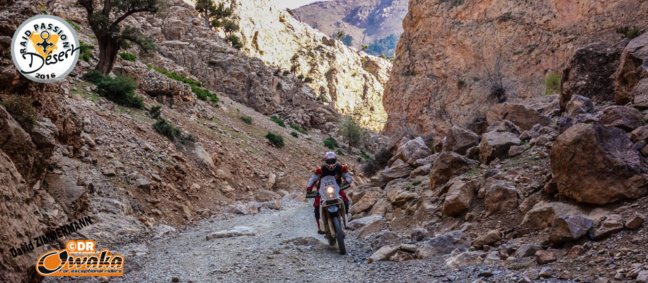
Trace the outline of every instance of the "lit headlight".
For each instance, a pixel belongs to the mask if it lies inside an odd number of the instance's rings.
[[[334,192],[334,188],[331,186],[330,186],[326,188],[328,194],[333,194]]]

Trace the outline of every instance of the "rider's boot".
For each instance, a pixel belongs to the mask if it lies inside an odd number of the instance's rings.
[[[318,228],[318,234],[325,234],[325,232],[321,231],[320,226],[320,224],[319,219],[316,219],[316,221]]]

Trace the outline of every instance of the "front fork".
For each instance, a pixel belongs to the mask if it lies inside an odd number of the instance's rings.
[[[320,215],[322,215],[322,221],[327,224],[324,226],[326,235],[330,235],[330,237],[335,238],[336,236],[335,231],[332,220],[332,217],[339,217],[339,224],[343,225],[342,230],[346,237],[346,230],[347,224],[346,213],[344,204],[338,204],[337,207],[338,207],[337,211],[333,212],[329,212],[327,207],[320,205]]]

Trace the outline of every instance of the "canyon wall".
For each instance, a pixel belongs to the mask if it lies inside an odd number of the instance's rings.
[[[590,1],[584,0],[505,1],[501,0],[478,1],[474,0],[459,1],[413,0],[409,2],[409,11],[403,22],[404,31],[397,47],[396,59],[382,100],[389,117],[385,129],[387,133],[398,133],[410,131],[442,137],[452,125],[469,126],[484,120],[487,112],[492,106],[505,100],[514,101],[546,94],[544,80],[553,73],[560,73],[575,50],[592,42],[609,40],[618,41],[623,37],[615,29],[630,26],[645,27],[648,14],[648,3],[637,0]],[[491,90],[500,83],[506,91],[504,97],[499,97]]]
[[[352,115],[359,119],[361,125],[375,131],[381,131],[387,117],[381,101],[391,66],[390,62],[346,46],[338,40],[333,39],[293,17],[289,12],[277,8],[272,1],[267,0],[241,1],[223,1],[233,10],[233,17],[241,27],[239,33],[243,46],[241,50],[249,56],[258,58],[266,64],[277,69],[277,73],[289,77],[300,77],[306,84],[305,92],[313,99],[319,98],[330,103],[337,111],[344,115]]]

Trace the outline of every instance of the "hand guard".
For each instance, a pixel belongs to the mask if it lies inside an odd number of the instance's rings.
[[[313,191],[312,189],[308,189],[310,190],[307,190],[306,194],[306,198],[315,198],[315,197],[319,196],[319,192],[317,191]]]

